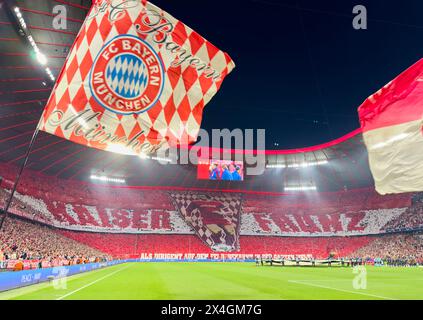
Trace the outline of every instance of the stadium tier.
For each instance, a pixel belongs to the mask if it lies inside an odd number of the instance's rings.
[[[77,241],[71,239],[62,235],[50,227],[27,221],[21,219],[11,218],[0,232],[0,267],[3,268],[19,270],[18,261],[22,261],[21,269],[32,269],[41,267],[45,268],[54,266],[102,261],[113,258],[101,251]]]
[[[28,170],[21,183],[10,211],[14,217],[7,225],[11,226],[15,220],[17,228],[21,228],[21,232],[2,231],[3,239],[8,238],[7,244],[2,244],[2,251],[10,255],[34,255],[40,246],[36,239],[42,239],[42,231],[57,238],[59,244],[65,239],[93,251],[73,253],[65,256],[79,256],[83,255],[122,258],[136,258],[157,254],[203,255],[209,258],[217,253],[242,257],[266,256],[305,256],[323,259],[330,256],[347,257],[354,255],[374,257],[383,255],[393,257],[398,247],[405,256],[421,259],[419,236],[388,235],[392,233],[417,232],[423,228],[423,204],[412,194],[381,196],[370,189],[363,189],[325,193],[271,194],[235,193],[171,189],[110,187],[53,178]],[[11,189],[11,178],[5,170],[0,199],[2,206]],[[24,242],[18,236],[30,232],[34,241]],[[17,252],[11,252],[11,241],[16,242]],[[47,257],[55,257],[58,253],[53,250]]]
[[[149,253],[213,254],[212,250],[201,242],[198,238],[192,235],[122,235],[74,232],[68,231],[58,231],[63,235],[116,257],[127,258],[137,258],[144,254]],[[323,238],[319,237],[313,238],[294,238],[274,237],[240,236],[240,245],[241,249],[235,253],[241,257],[244,255],[251,258],[255,256],[310,256],[323,259],[329,257],[332,253],[341,256],[349,256],[358,249],[369,244],[373,240],[369,237],[361,237],[349,238],[341,237]]]

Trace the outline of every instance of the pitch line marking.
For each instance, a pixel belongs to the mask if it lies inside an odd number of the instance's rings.
[[[87,284],[81,287],[66,294],[56,299],[57,300],[61,300],[69,296],[86,288],[100,281],[113,275],[130,267],[131,265],[125,267],[108,274]]]
[[[365,293],[348,290],[341,289],[325,286],[314,284],[308,282],[302,281],[289,280],[288,282],[294,283],[311,286],[327,289],[343,292],[349,293],[363,295],[378,298],[386,300],[398,300],[398,299],[387,297],[376,295]],[[320,280],[315,280],[318,281]]]

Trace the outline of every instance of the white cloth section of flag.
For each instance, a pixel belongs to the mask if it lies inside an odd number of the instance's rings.
[[[386,194],[423,191],[423,58],[365,101],[359,109],[359,113],[363,134],[364,141],[368,151],[370,168],[375,182],[376,190],[382,195]]]

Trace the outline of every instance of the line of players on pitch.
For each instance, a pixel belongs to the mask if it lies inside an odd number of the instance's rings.
[[[309,259],[301,259],[300,257],[296,257],[293,259],[286,259],[282,257],[280,260],[269,258],[256,258],[255,260],[256,266],[262,266],[267,265],[274,266],[272,265],[289,266],[308,266],[325,265],[330,266],[335,265],[345,267],[352,267],[362,265],[366,262],[361,258],[343,258],[337,259],[331,258],[319,260],[313,258]]]

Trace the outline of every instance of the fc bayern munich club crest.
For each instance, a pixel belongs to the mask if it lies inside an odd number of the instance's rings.
[[[122,35],[116,37],[110,41],[101,49],[96,58],[92,67],[90,75],[89,84],[92,95],[99,104],[110,111],[120,114],[136,114],[144,112],[154,106],[161,96],[164,84],[164,68],[161,59],[150,45],[138,37],[130,35]]]

